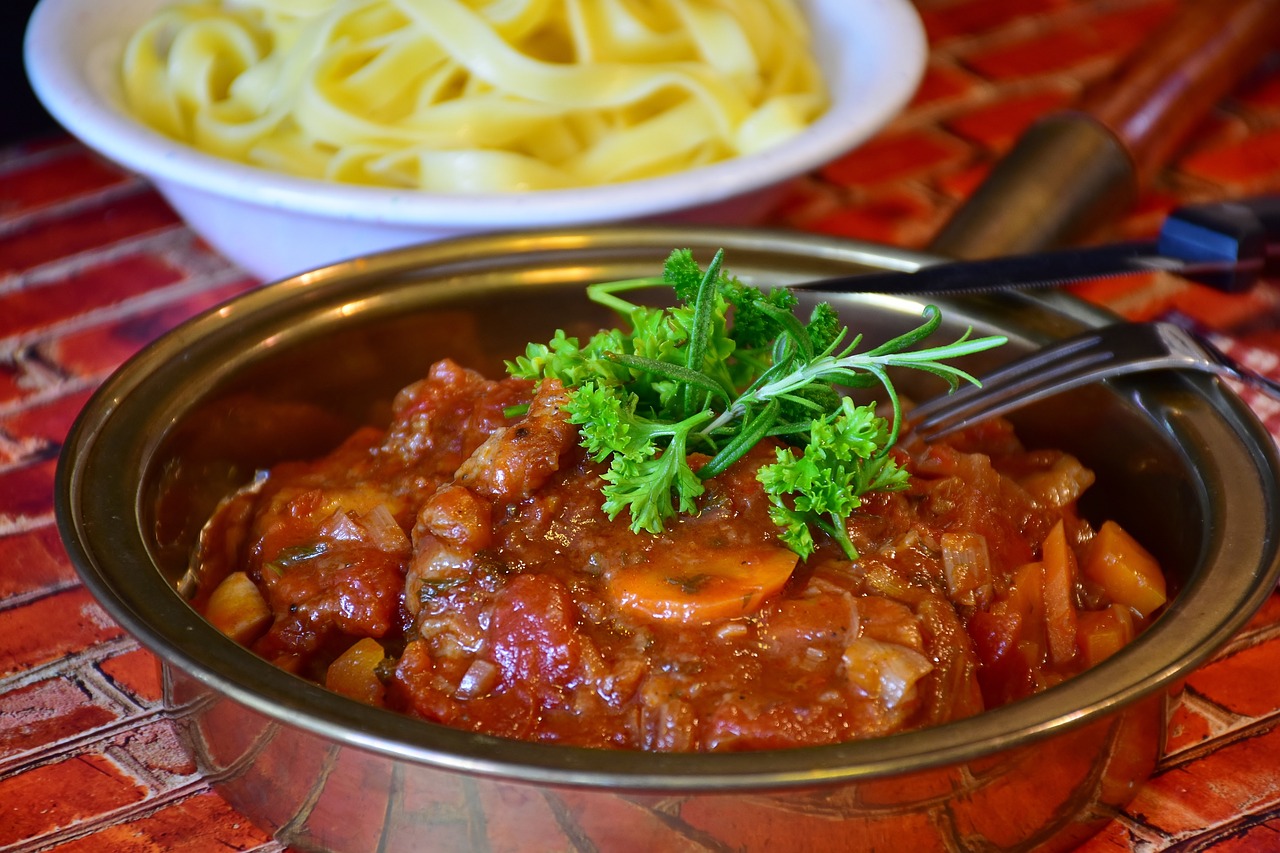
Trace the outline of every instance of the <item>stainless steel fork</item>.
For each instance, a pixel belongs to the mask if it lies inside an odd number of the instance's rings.
[[[966,425],[1103,378],[1163,369],[1180,369],[1206,372],[1237,380],[1280,400],[1280,384],[1240,364],[1199,335],[1168,322],[1122,323],[1092,329],[1019,358],[981,378],[982,387],[968,386],[925,402],[907,415],[915,434],[927,441],[937,439]]]

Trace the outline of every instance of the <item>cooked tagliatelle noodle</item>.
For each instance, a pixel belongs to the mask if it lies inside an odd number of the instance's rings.
[[[821,114],[826,104],[825,86],[811,54],[806,19],[790,0],[208,0],[164,7],[130,38],[121,63],[128,106],[151,127],[212,153],[284,172],[344,182],[464,192],[546,189],[620,182],[665,174],[764,149],[792,136]]]

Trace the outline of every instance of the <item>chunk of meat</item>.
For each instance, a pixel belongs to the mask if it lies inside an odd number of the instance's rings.
[[[535,696],[558,689],[568,688],[590,676],[593,661],[598,655],[587,638],[577,629],[578,612],[567,589],[555,578],[539,574],[521,574],[512,578],[495,599],[489,636],[489,655],[501,671],[503,687]]]
[[[548,380],[543,382],[524,417],[510,426],[496,430],[459,468],[456,474],[456,481],[499,503],[511,503],[529,496],[544,485],[560,467],[562,457],[578,444],[577,427],[570,423],[562,407],[568,395],[557,381]]]
[[[384,451],[423,473],[440,478],[437,483],[451,476],[460,464],[495,431],[510,422],[505,413],[510,407],[529,402],[533,387],[531,382],[512,379],[493,381],[446,358],[433,366],[426,378],[403,389],[393,401],[393,422],[383,446]]]

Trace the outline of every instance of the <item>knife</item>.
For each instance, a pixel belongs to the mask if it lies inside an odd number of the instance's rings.
[[[961,294],[1064,285],[1096,278],[1166,271],[1225,292],[1242,292],[1252,287],[1261,276],[1280,274],[1280,195],[1178,207],[1167,216],[1156,239],[925,265],[916,271],[859,274],[790,285],[793,290],[824,292],[855,292],[897,294]]]

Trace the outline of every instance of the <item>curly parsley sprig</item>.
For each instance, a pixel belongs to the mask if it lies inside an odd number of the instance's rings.
[[[875,416],[873,406],[856,406],[849,398],[843,398],[837,418],[812,420],[808,440],[802,456],[797,456],[791,446],[776,449],[776,462],[759,468],[758,478],[771,498],[770,517],[782,530],[779,538],[800,556],[806,557],[816,548],[810,527],[815,526],[829,533],[851,559],[857,555],[843,521],[861,504],[861,495],[878,490],[886,491],[906,488],[908,472],[898,466],[890,455],[880,451],[890,445],[886,419]],[[785,495],[793,497],[790,506],[781,498]]]
[[[622,314],[631,330],[602,330],[583,343],[559,330],[548,344],[529,344],[524,355],[507,364],[510,375],[531,379],[556,378],[570,391],[566,410],[592,460],[608,463],[603,490],[605,512],[612,518],[627,510],[633,530],[658,533],[675,514],[695,512],[704,479],[723,472],[765,437],[776,437],[787,443],[757,475],[772,503],[771,514],[785,543],[804,558],[815,549],[811,528],[825,530],[851,558],[857,556],[843,524],[869,491],[904,488],[907,476],[889,453],[902,423],[901,403],[888,372],[894,368],[920,369],[945,379],[953,390],[962,382],[978,383],[973,376],[946,361],[1004,344],[1001,336],[974,338],[968,332],[948,345],[913,349],[940,326],[941,313],[929,305],[919,328],[861,353],[862,335],[852,336],[828,303],[817,304],[806,322],[795,315],[796,297],[784,288],[763,292],[723,272],[723,251],[703,271],[689,250],[677,250],[666,259],[662,276],[589,285],[589,298]],[[855,406],[839,389],[877,385],[884,387],[893,411],[892,422],[877,416],[873,405]],[[668,309],[631,303],[623,293],[662,285],[674,289],[678,303]],[[692,451],[711,456],[695,473],[686,458]]]

